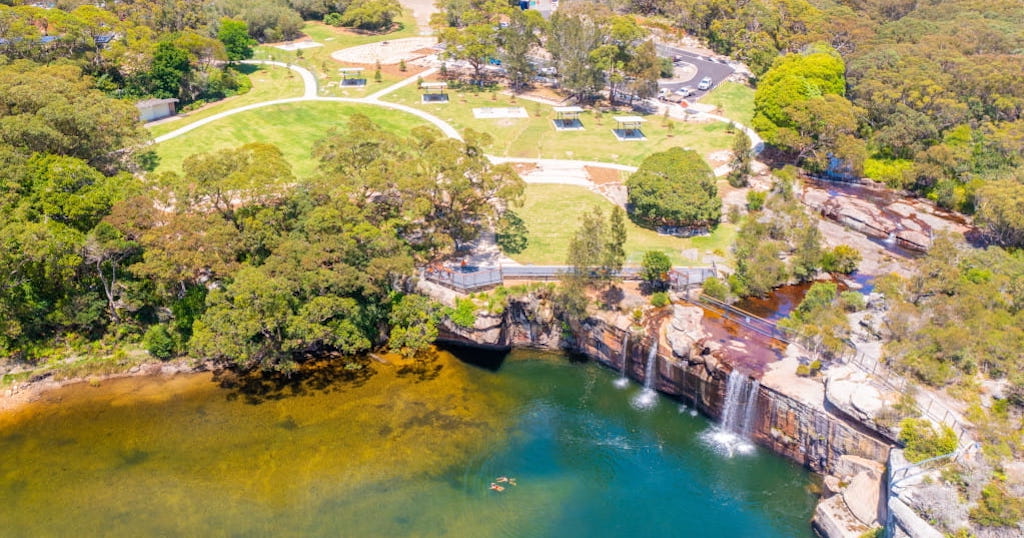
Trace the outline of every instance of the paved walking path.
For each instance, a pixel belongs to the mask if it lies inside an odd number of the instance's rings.
[[[290,69],[302,76],[304,91],[301,97],[272,100],[248,105],[215,114],[155,138],[153,143],[160,143],[177,137],[208,124],[236,114],[270,106],[310,101],[341,102],[386,107],[416,116],[434,125],[447,136],[462,141],[462,136],[452,125],[425,111],[402,104],[379,100],[384,96],[438,71],[435,67],[380,90],[364,98],[323,97],[318,95],[318,85],[316,77],[312,72],[302,66],[267,60],[246,60],[241,63],[256,65],[272,65]],[[638,169],[633,166],[604,162],[561,159],[519,158],[488,155],[488,159],[495,163],[529,163],[538,165],[538,170],[523,177],[529,183],[556,183],[587,186],[593,186],[585,167],[607,168],[632,173]],[[756,153],[762,151],[764,144],[760,137],[750,128],[737,124],[751,138],[752,148]],[[698,116],[735,124],[732,120],[717,115],[703,113]],[[714,170],[716,177],[728,174],[729,166],[723,165]]]

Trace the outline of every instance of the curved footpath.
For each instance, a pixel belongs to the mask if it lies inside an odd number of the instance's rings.
[[[310,71],[300,66],[276,61],[262,60],[246,60],[241,63],[253,65],[270,65],[287,68],[299,73],[303,81],[304,91],[301,97],[280,99],[256,103],[221,112],[155,138],[152,143],[160,143],[177,137],[203,126],[236,114],[265,107],[292,103],[313,101],[340,102],[384,107],[405,112],[418,117],[434,125],[447,136],[461,141],[463,139],[458,130],[443,120],[425,111],[405,105],[379,100],[384,96],[403,87],[414,83],[422,77],[431,75],[437,72],[437,68],[432,68],[398,82],[363,98],[323,97],[318,95],[318,85],[315,75]],[[518,158],[488,155],[488,159],[495,163],[531,163],[543,167],[573,167],[581,170],[588,166],[613,169],[628,172],[636,172],[636,167],[607,162],[558,159]],[[758,154],[763,148],[763,141],[753,130],[724,117],[710,114],[702,114],[703,117],[736,125],[747,133],[751,140],[752,150]],[[729,172],[728,164],[715,168],[715,175],[720,176]]]

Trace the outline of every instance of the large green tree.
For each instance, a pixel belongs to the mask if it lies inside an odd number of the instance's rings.
[[[227,18],[222,18],[219,22],[219,26],[217,32],[217,39],[223,43],[226,50],[228,60],[233,61],[238,61],[251,58],[253,53],[253,45],[257,42],[250,37],[247,24],[243,21]]]
[[[626,182],[629,203],[632,207],[632,215],[634,219],[648,226],[713,226],[720,220],[722,203],[718,195],[713,172],[700,155],[693,151],[677,147],[649,156]]]

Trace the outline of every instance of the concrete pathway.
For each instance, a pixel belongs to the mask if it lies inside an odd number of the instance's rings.
[[[318,95],[318,86],[316,76],[308,70],[300,66],[275,61],[265,60],[244,60],[240,63],[254,65],[271,65],[288,68],[300,74],[304,84],[304,91],[303,98],[308,99],[316,98]]]

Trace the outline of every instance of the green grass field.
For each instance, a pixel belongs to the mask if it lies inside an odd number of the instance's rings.
[[[326,25],[318,21],[307,21],[302,31],[314,41],[324,46],[301,50],[301,58],[298,51],[288,51],[268,46],[256,47],[254,59],[269,59],[298,65],[306,68],[316,74],[321,90],[321,95],[358,98],[369,94],[396,82],[402,78],[385,74],[381,83],[374,82],[372,69],[366,72],[367,85],[363,87],[347,87],[329,86],[329,82],[338,80],[337,68],[344,66],[331,58],[331,53],[343,49],[381,41],[415,37],[419,35],[414,19],[408,9],[398,20],[400,28],[393,32],[385,34],[357,33],[350,30]]]
[[[578,186],[550,184],[529,184],[526,189],[523,207],[515,209],[528,228],[529,244],[525,251],[512,257],[521,264],[552,265],[565,264],[568,244],[577,226],[574,217],[594,207],[600,207],[607,215],[613,206],[611,202],[598,194]],[[730,224],[721,224],[708,236],[689,238],[680,238],[658,234],[629,222],[627,242],[625,246],[628,264],[639,264],[647,250],[660,250],[666,253],[675,265],[691,265],[698,262],[683,257],[682,252],[688,249],[697,249],[702,252],[726,251],[734,239],[737,228]]]
[[[611,131],[615,126],[613,115],[636,115],[632,112],[606,113],[596,117],[593,113],[585,112],[580,116],[585,129],[581,131],[556,131],[552,123],[555,115],[551,106],[492,92],[451,91],[449,104],[422,104],[419,91],[414,84],[382,97],[383,99],[416,107],[429,112],[448,122],[461,131],[469,128],[490,134],[494,140],[488,151],[493,154],[515,157],[590,160],[638,165],[650,154],[677,146],[691,148],[706,156],[711,152],[729,148],[733,138],[727,131],[728,126],[722,122],[688,123],[670,120],[667,128],[665,119],[659,116],[647,116],[642,128],[647,140],[619,142]],[[518,119],[475,119],[472,108],[522,106],[531,117]]]
[[[742,84],[726,81],[721,84],[701,99],[701,103],[716,105],[720,110],[720,114],[726,117],[749,127],[753,117],[754,109],[753,99],[754,95],[754,90]]]
[[[346,118],[355,113],[362,113],[373,118],[375,122],[386,129],[398,132],[407,132],[414,127],[427,124],[415,116],[377,106],[330,102],[311,101],[272,106],[240,113],[199,128],[156,146],[160,161],[157,171],[180,171],[183,160],[192,154],[239,146],[251,142],[266,142],[278,145],[292,166],[297,177],[308,177],[315,171],[316,162],[309,156],[314,142],[324,137],[333,128],[343,127],[346,123]]]
[[[149,129],[154,137],[160,136],[217,113],[258,102],[302,96],[303,92],[303,85],[301,77],[289,69],[273,66],[242,65],[238,67],[248,75],[252,83],[252,87],[249,92],[222,100],[195,111],[176,115],[174,120],[164,122],[153,126]]]

